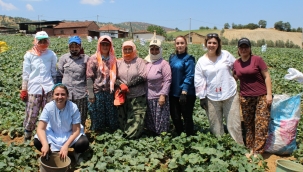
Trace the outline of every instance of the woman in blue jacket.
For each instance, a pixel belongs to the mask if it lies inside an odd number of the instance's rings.
[[[194,80],[195,62],[195,58],[187,53],[187,42],[184,36],[178,36],[175,40],[175,54],[172,54],[169,59],[169,63],[171,68],[172,74],[172,79],[169,97],[170,107],[170,111],[171,117],[177,133],[179,136],[183,132],[185,127],[185,132],[188,136],[193,134],[193,109],[195,102],[196,97],[195,95]],[[181,116],[182,115],[184,121],[184,125]]]

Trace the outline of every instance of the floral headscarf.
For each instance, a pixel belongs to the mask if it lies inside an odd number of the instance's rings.
[[[96,55],[98,64],[98,67],[101,72],[105,77],[104,78],[105,81],[107,77],[107,75],[105,71],[107,70],[107,66],[105,64],[102,59],[101,52],[101,46],[103,45],[99,44],[105,39],[109,40],[110,42],[109,58],[110,70],[109,74],[110,76],[110,91],[113,92],[114,90],[114,84],[116,80],[116,58],[112,41],[111,37],[110,37],[106,35],[102,36],[98,39]]]

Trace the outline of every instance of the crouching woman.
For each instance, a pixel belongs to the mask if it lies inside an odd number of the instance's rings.
[[[35,135],[34,144],[37,149],[42,153],[42,156],[45,156],[49,151],[53,152],[58,151],[61,158],[65,159],[68,153],[68,148],[70,147],[74,148],[74,153],[80,154],[84,152],[89,146],[89,142],[87,138],[84,134],[84,129],[81,125],[81,116],[76,104],[68,100],[68,90],[66,86],[60,83],[54,86],[52,90],[53,92],[53,101],[46,104],[39,119],[37,130],[37,134]]]

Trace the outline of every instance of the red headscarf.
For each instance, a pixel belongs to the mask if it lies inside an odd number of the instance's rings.
[[[105,72],[107,68],[107,67],[103,61],[102,62],[101,51],[101,44],[100,44],[104,39],[108,39],[110,42],[109,59],[110,67],[109,71],[110,69],[110,91],[113,92],[114,90],[114,85],[116,78],[116,58],[112,41],[111,37],[105,35],[103,36],[102,36],[98,39],[96,55],[98,63],[98,65],[99,69],[104,76],[105,76],[104,79],[105,81],[107,77]]]
[[[131,41],[125,41],[122,46],[122,56],[125,61],[130,61],[134,59],[136,56],[137,58],[137,52],[135,44]],[[132,53],[126,54],[123,52],[124,47],[125,47],[127,46],[131,46],[133,50]]]

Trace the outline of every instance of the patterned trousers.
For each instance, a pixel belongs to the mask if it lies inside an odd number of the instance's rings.
[[[240,98],[240,102],[244,121],[244,125],[246,129],[246,146],[254,151],[254,153],[260,153],[260,154],[264,152],[264,148],[268,134],[268,128],[270,120],[270,110],[267,106],[266,99],[266,95],[261,95],[263,96],[249,97],[245,97],[241,96]]]
[[[45,104],[51,101],[52,99],[52,92],[49,92],[45,94],[43,90],[42,96],[41,94],[29,94],[28,96],[28,100],[26,103],[25,118],[23,124],[24,129],[27,131],[31,131],[35,130],[36,126],[36,122],[37,122],[40,110],[41,110],[44,108]]]
[[[87,109],[88,103],[88,99],[89,98],[85,97],[84,98],[72,100],[72,102],[76,104],[80,112],[81,116],[81,123],[85,129],[86,118],[87,120],[87,115],[88,107]]]

